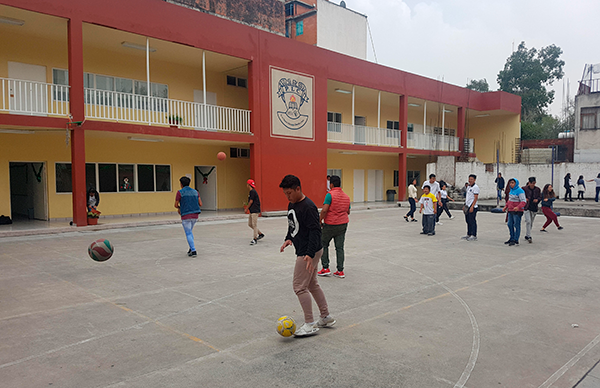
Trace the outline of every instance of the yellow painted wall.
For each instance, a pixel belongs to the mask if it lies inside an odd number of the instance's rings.
[[[101,193],[101,202],[99,210],[105,215],[163,212],[172,212],[176,191],[179,187],[179,178],[186,174],[194,174],[194,165],[217,165],[217,187],[218,209],[241,208],[248,195],[245,181],[250,177],[250,159],[228,159],[219,162],[215,156],[220,150],[229,153],[229,145],[209,145],[205,144],[164,142],[160,143],[137,142],[87,131],[86,136],[86,162],[91,163],[166,164],[171,165],[172,192],[150,193]],[[27,161],[46,162],[48,178],[49,218],[67,218],[72,216],[71,194],[56,193],[55,162],[70,162],[70,148],[65,146],[64,133],[37,133],[32,135],[0,134],[0,214],[10,215],[9,161]]]
[[[353,201],[354,173],[354,169],[361,169],[365,170],[365,186],[364,191],[366,200],[368,191],[368,169],[384,170],[384,185],[383,189],[385,201],[385,192],[389,189],[395,189],[393,185],[393,172],[399,168],[399,158],[397,154],[383,155],[367,155],[365,154],[351,155],[340,154],[338,151],[328,152],[328,158],[327,169],[342,169],[342,189]]]
[[[496,143],[499,142],[500,148],[500,163],[513,163],[515,140],[520,137],[520,116],[516,114],[512,115],[493,116],[478,118],[471,118],[467,123],[467,132],[464,136],[474,139],[474,149],[478,159],[484,163],[494,163],[496,160]]]
[[[46,66],[47,82],[52,83],[52,68],[59,68],[66,69],[68,66],[68,53],[66,23],[65,25],[64,36],[64,41],[53,40],[30,36],[16,33],[15,35],[4,34],[0,34],[0,68],[0,77],[8,77],[8,61],[25,63],[35,65]]]

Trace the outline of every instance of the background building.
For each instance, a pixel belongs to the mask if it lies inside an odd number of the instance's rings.
[[[317,202],[324,198],[327,172],[340,174],[344,189],[355,202],[383,200],[385,191],[394,189],[403,200],[409,179],[424,179],[427,164],[442,156],[479,159],[487,163],[494,162],[497,147],[502,161],[510,161],[519,132],[520,97],[503,92],[480,93],[299,42],[255,24],[230,20],[217,12],[207,12],[159,0],[105,0],[100,8],[94,0],[58,0],[43,3],[33,0],[0,0],[0,214],[47,219],[73,219],[77,225],[86,225],[86,189],[94,185],[101,194],[100,209],[105,216],[173,212],[173,201],[181,176],[188,175],[202,195],[205,209],[240,209],[247,196],[245,181],[249,178],[256,180],[264,211],[285,209],[288,203],[278,187],[282,177],[290,173],[301,177],[306,194]],[[251,20],[263,20],[263,8],[249,8]],[[221,150],[229,156],[222,162],[215,157]]]
[[[289,0],[285,1],[286,36],[299,41],[358,58],[367,60],[367,16],[354,11],[347,7],[344,1],[338,4],[328,0],[314,0],[310,1]]]
[[[600,64],[594,65],[585,65],[583,78],[580,82],[578,93],[575,99],[575,141],[574,162],[600,162]]]

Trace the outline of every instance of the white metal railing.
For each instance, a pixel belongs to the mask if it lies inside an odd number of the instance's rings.
[[[468,138],[464,138],[463,151],[470,153],[474,153],[474,139]]]
[[[0,78],[0,86],[1,90],[0,101],[0,111],[18,114],[29,115],[44,115],[65,116],[69,116],[69,86],[65,85],[58,85],[40,82],[7,78]]]
[[[329,142],[334,142],[352,144],[397,147],[401,147],[401,131],[399,130],[378,128],[363,126],[330,122],[328,122],[328,126],[327,133]]]
[[[407,132],[407,148],[442,151],[459,151],[459,138],[454,136],[418,133],[412,132]]]
[[[217,131],[227,131],[247,133],[251,133],[250,126],[250,111],[246,110],[185,101],[126,93],[85,88],[86,118],[111,120],[122,122],[163,125],[176,125],[183,128]]]

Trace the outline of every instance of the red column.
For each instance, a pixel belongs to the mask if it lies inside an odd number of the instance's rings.
[[[262,194],[263,182],[261,174],[262,171],[260,138],[261,134],[260,127],[260,80],[260,71],[258,62],[256,59],[248,63],[248,82],[249,104],[249,109],[251,112],[250,124],[254,142],[250,145],[250,178],[255,180],[256,184],[256,190]]]
[[[83,49],[82,20],[71,19],[68,23],[68,48],[70,99],[70,110],[73,122],[82,122],[85,118],[83,75]],[[78,226],[87,226],[86,194],[85,155],[85,136],[83,128],[79,125],[73,123],[71,134],[72,190],[73,216],[73,222]]]
[[[401,144],[403,148],[402,152],[399,155],[398,194],[398,200],[406,200],[406,195],[407,187],[406,183],[407,175],[407,140],[408,118],[408,98],[405,94],[399,97],[399,127],[401,131]]]
[[[465,108],[461,107],[458,108],[457,117],[457,137],[459,137],[459,151],[463,151],[464,147],[465,125],[465,118],[466,112]]]

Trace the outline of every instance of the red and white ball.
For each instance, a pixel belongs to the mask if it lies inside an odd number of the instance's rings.
[[[95,241],[89,246],[88,251],[89,256],[94,260],[100,262],[106,261],[111,258],[114,252],[114,248],[108,240],[104,239],[100,239]]]

